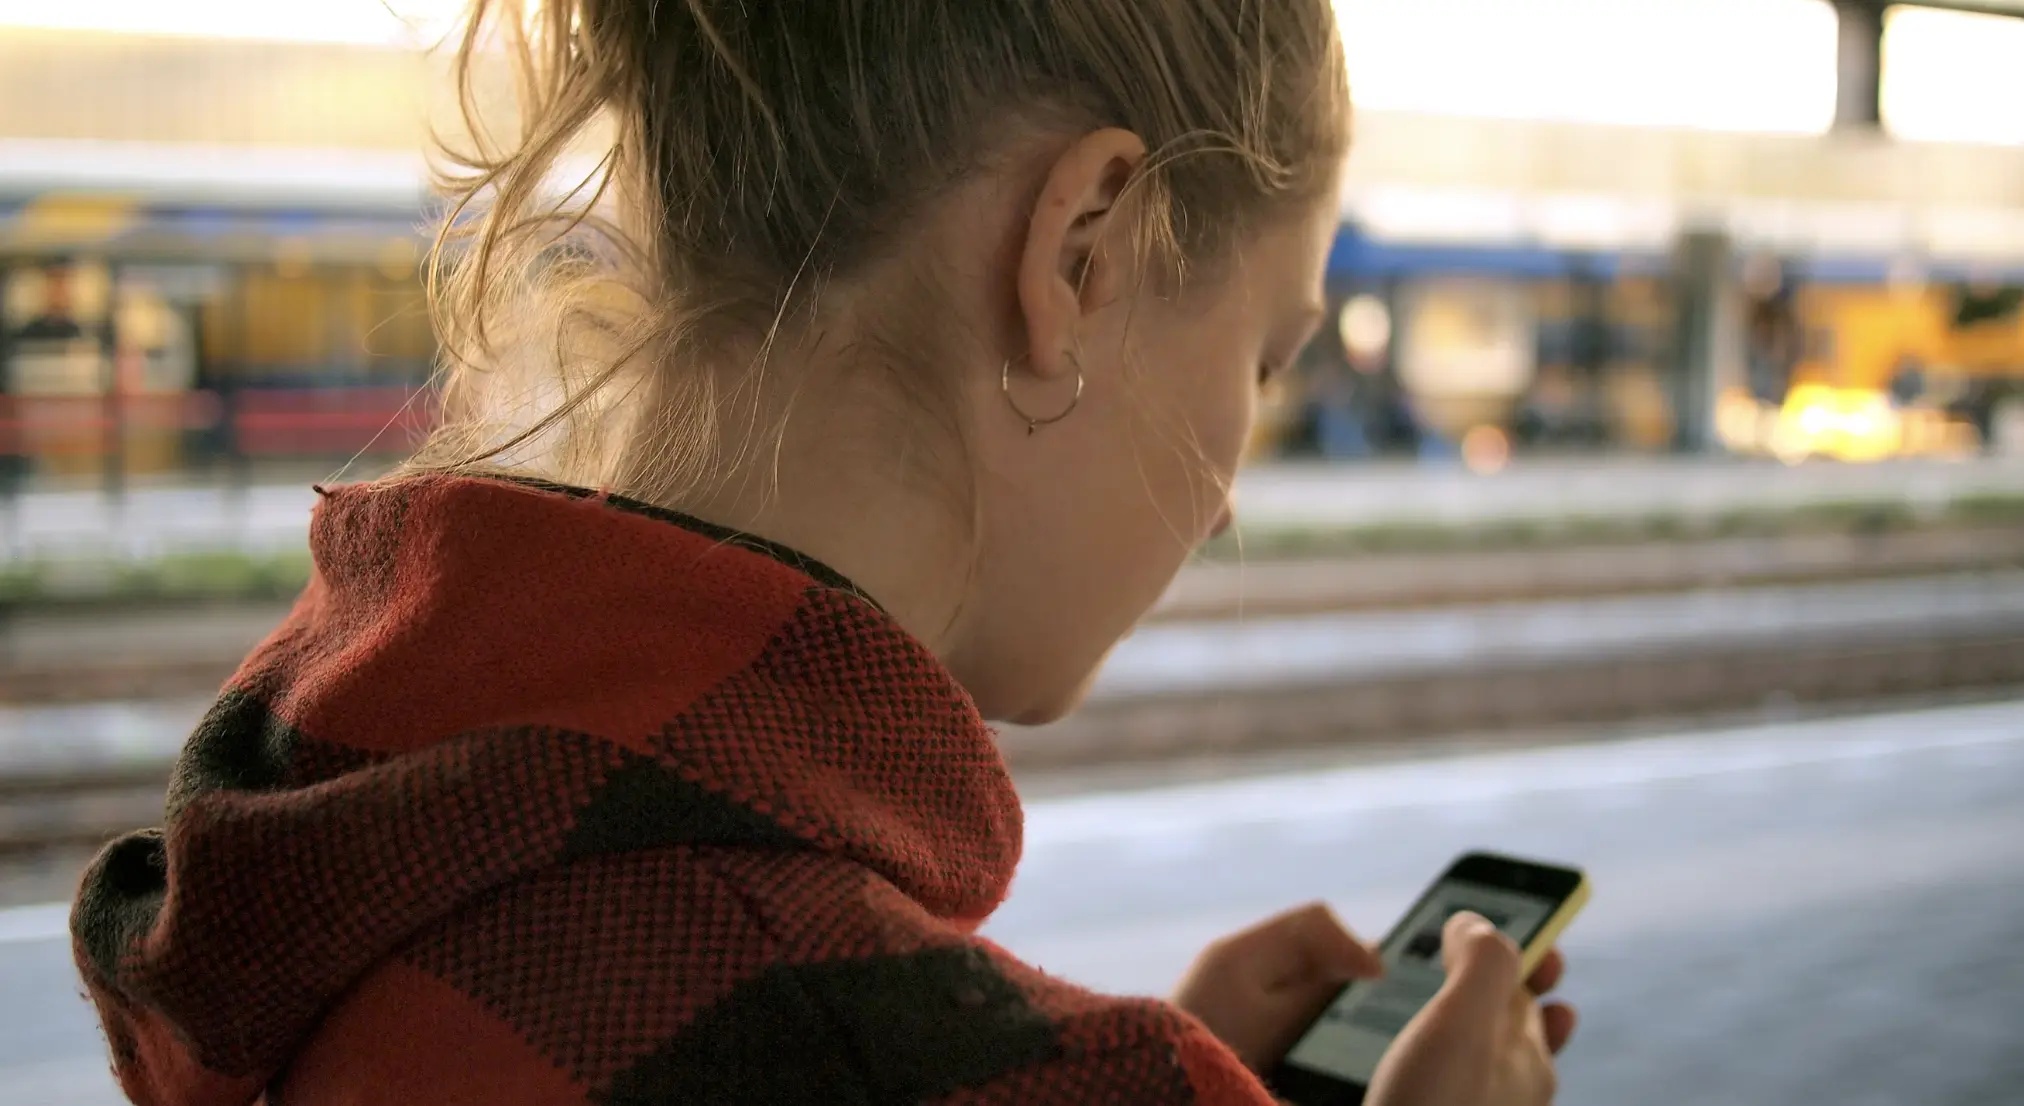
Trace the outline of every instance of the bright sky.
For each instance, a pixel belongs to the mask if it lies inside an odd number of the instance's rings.
[[[1490,116],[1803,133],[1825,130],[1834,109],[1836,24],[1831,8],[1823,0],[1336,0],[1345,36],[1353,91],[1362,107]]]
[[[85,30],[278,41],[372,45],[409,45],[433,41],[465,6],[462,0],[53,0],[0,0],[0,26]]]
[[[1833,116],[1836,24],[1827,0],[1338,0],[1357,98],[1367,109],[1796,133],[1821,132]],[[2024,20],[1896,8],[1888,24],[1885,114],[1895,132],[1910,139],[2024,142]],[[410,45],[438,38],[462,5],[460,0],[0,0],[0,25],[335,43]]]
[[[1887,15],[1885,71],[1899,79],[1886,79],[1883,107],[1884,120],[1893,133],[1935,141],[1974,141],[2024,145],[2024,23],[2024,19],[1925,9],[1895,8]]]

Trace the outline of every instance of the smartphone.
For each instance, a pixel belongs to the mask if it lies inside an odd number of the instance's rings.
[[[1387,972],[1383,979],[1356,981],[1343,989],[1268,1076],[1268,1083],[1279,1097],[1295,1106],[1358,1106],[1389,1044],[1445,982],[1440,946],[1444,924],[1453,914],[1467,910],[1483,915],[1516,943],[1524,953],[1524,974],[1529,977],[1588,899],[1590,885],[1579,869],[1474,851],[1458,858],[1432,883],[1380,945]]]

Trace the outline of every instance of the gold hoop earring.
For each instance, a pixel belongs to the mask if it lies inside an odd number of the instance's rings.
[[[1013,397],[1010,386],[1010,368],[1014,359],[1006,359],[1001,368],[1001,390],[1008,405],[1016,416],[1027,424],[1028,436],[1034,434],[1039,428],[1060,422],[1066,418],[1076,409],[1083,394],[1085,378],[1082,368],[1072,353],[1067,355],[1076,372],[1074,393],[1066,407],[1056,414],[1046,417],[1036,417],[1025,411]]]

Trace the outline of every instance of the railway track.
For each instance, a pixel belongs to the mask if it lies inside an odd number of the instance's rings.
[[[1769,588],[1840,582],[1884,581],[1945,574],[1999,572],[2024,567],[2024,526],[1941,527],[1872,533],[1824,533],[1588,547],[1378,555],[1189,565],[1147,621],[1152,625],[1268,619],[1307,614],[1414,610],[1676,593],[1704,589]],[[211,692],[286,612],[286,603],[171,604],[120,610],[22,610],[0,619],[0,705],[151,698]]]
[[[29,777],[0,779],[0,865],[45,853],[90,851],[128,830],[161,823],[168,765],[156,764],[118,770],[77,771]]]
[[[1685,541],[1439,552],[1414,551],[1341,557],[1195,564],[1183,573],[1149,618],[1154,622],[1266,617],[1333,611],[1407,610],[1480,604],[1654,594],[1709,588],[1767,587],[1899,578],[2024,567],[2024,525],[1985,525],[1734,537]]]

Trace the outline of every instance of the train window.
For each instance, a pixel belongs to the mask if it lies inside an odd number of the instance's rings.
[[[370,323],[366,347],[376,373],[403,379],[415,379],[426,375],[433,364],[437,349],[423,288],[415,278],[390,280],[380,276],[371,290],[368,312]]]
[[[274,269],[248,269],[224,295],[204,306],[202,326],[208,359],[247,382],[337,383],[372,380],[418,382],[428,374],[437,350],[420,282],[412,278],[392,280],[375,266],[326,266],[297,275]]]
[[[196,384],[196,353],[188,311],[165,295],[144,273],[121,273],[114,308],[114,342],[123,388],[131,393],[160,394],[185,392]]]
[[[247,271],[239,288],[242,352],[245,370],[259,375],[314,376],[324,359],[330,304],[326,289],[311,275],[292,276],[273,268]]]
[[[1994,286],[1962,285],[1953,290],[1954,310],[1952,324],[1955,328],[1966,328],[1993,322],[2008,322],[2015,319],[2024,303],[2024,289],[2017,286]]]
[[[1524,286],[1500,281],[1456,279],[1432,281],[1409,291],[1400,351],[1400,375],[1407,388],[1417,394],[1517,395],[1530,383],[1537,360],[1535,310]]]

